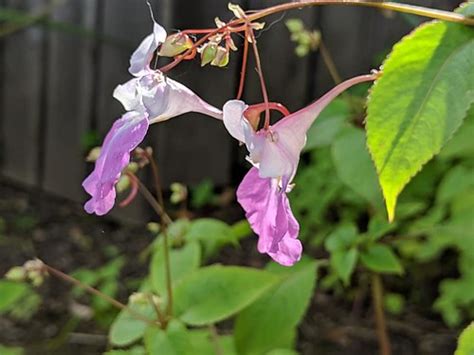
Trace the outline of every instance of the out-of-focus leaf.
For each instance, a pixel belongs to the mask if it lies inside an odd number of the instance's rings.
[[[380,244],[376,244],[368,247],[367,251],[361,251],[360,255],[360,259],[363,265],[369,269],[376,272],[383,273],[403,274],[403,268],[398,258],[394,253],[390,247],[385,245]]]

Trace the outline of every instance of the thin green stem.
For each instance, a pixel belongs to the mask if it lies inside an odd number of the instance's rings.
[[[165,272],[167,295],[168,300],[167,301],[166,316],[171,317],[172,316],[173,304],[172,283],[170,262],[169,249],[168,232],[166,228],[163,230],[164,250]]]

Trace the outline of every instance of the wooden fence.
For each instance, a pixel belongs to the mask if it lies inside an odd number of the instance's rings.
[[[120,104],[110,96],[115,86],[129,79],[127,71],[129,55],[142,38],[150,32],[151,25],[147,8],[143,0],[64,0],[55,5],[49,0],[0,0],[1,7],[20,10],[39,16],[36,23],[0,39],[0,175],[75,200],[85,200],[80,184],[90,167],[84,161],[83,137],[93,129],[103,136],[122,111]],[[410,21],[419,20],[365,8],[342,6],[328,6],[294,11],[266,19],[267,29],[257,38],[271,100],[284,102],[292,111],[302,107],[331,86],[332,81],[318,53],[302,58],[295,57],[284,21],[292,17],[301,17],[309,27],[320,29],[324,40],[343,78],[367,72],[374,67],[376,55],[388,49],[413,27]],[[190,184],[209,178],[219,185],[230,183],[239,151],[219,122],[197,115],[189,114],[159,125],[152,126],[148,141],[157,152],[165,182],[178,181]],[[234,54],[229,66],[225,69],[207,68],[199,71],[199,62],[187,63],[174,71],[172,76],[190,87],[208,101],[219,107],[235,94],[239,72],[240,54]],[[212,26],[216,15],[225,20],[232,16],[227,9],[227,0],[152,0],[157,19],[169,30]],[[251,69],[244,98],[248,102],[260,101],[260,90],[255,72]],[[246,9],[256,9],[284,2],[269,0],[232,0]],[[409,2],[452,10],[460,1],[441,0]],[[79,31],[60,25],[67,23],[84,29]]]

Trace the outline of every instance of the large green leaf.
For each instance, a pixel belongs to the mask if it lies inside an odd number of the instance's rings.
[[[237,318],[235,326],[235,340],[239,354],[264,354],[273,349],[291,347],[292,343],[288,344],[288,335],[293,333],[308,307],[316,281],[316,262],[302,260],[291,269],[285,268],[282,280],[257,301],[240,313]]]
[[[278,277],[269,272],[243,267],[227,267],[216,265],[201,269],[185,278],[175,287],[174,300],[174,314],[187,324],[194,325],[203,325],[217,322],[233,315],[253,302],[278,281]]]
[[[346,131],[339,136],[332,146],[332,155],[337,174],[342,182],[359,195],[363,197],[370,203],[375,206],[383,206],[382,198],[377,180],[377,176],[368,152],[366,148],[365,137],[363,130],[354,128],[347,128]]]
[[[190,242],[180,249],[171,249],[169,253],[170,261],[171,280],[173,285],[177,284],[182,278],[188,275],[199,267],[201,260],[201,256],[200,245],[196,242]],[[164,256],[164,247],[161,243],[154,253],[150,265],[151,286],[154,292],[162,296],[166,295],[165,259]]]
[[[427,161],[437,154],[461,124],[474,100],[474,28],[462,25],[435,21],[420,27],[397,44],[383,65],[383,73],[374,85],[368,101],[367,131],[369,148],[377,170],[385,199],[389,220],[393,220],[397,198],[405,186]]]

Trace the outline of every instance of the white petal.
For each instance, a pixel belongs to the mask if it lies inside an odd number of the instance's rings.
[[[230,135],[241,142],[245,142],[245,132],[244,134],[245,126],[244,121],[246,121],[243,115],[244,111],[249,107],[243,101],[239,100],[229,100],[224,104],[223,111],[223,122]]]
[[[137,91],[137,87],[139,79],[135,78],[123,84],[116,87],[113,93],[113,97],[119,101],[124,106],[125,110],[130,111],[137,109],[140,104],[140,102]]]
[[[165,41],[167,35],[165,29],[161,26],[158,23],[154,22],[153,33],[144,38],[140,44],[131,57],[130,62],[129,72],[133,75],[138,77],[144,75],[149,68],[149,64],[152,58],[155,51],[161,43]]]

